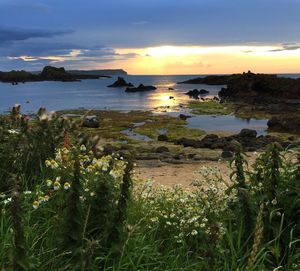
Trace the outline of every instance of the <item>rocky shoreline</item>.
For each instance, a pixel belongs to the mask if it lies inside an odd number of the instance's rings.
[[[220,103],[231,103],[235,115],[246,115],[250,118],[257,115],[258,112],[262,115],[267,115],[269,120],[268,125],[269,131],[279,132],[300,134],[300,79],[287,78],[274,75],[264,74],[255,74],[249,71],[247,73],[228,75],[210,76],[192,79],[178,83],[193,84],[199,84],[226,85],[218,94],[221,100]],[[199,93],[195,90],[188,93],[192,97],[197,99]]]

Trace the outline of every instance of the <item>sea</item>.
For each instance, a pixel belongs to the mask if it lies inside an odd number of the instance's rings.
[[[208,97],[217,96],[221,88],[226,86],[179,84],[176,83],[201,76],[198,75],[125,75],[125,80],[135,85],[143,84],[156,86],[157,90],[148,92],[126,93],[123,88],[108,88],[107,86],[113,83],[118,77],[113,75],[112,78],[104,78],[93,80],[84,80],[76,82],[59,82],[53,81],[21,83],[17,85],[13,85],[6,83],[0,83],[0,113],[7,113],[13,104],[21,104],[22,112],[29,114],[35,113],[41,106],[45,107],[49,111],[54,111],[76,109],[92,109],[129,111],[134,110],[150,110],[158,114],[169,114],[177,117],[180,113],[190,114],[189,110],[183,109],[181,105],[186,103],[191,99],[185,94],[188,90],[197,89],[205,89],[209,91]],[[241,119],[231,115],[224,116],[210,115],[200,115],[189,118],[187,126],[191,128],[202,129],[208,132],[220,131],[237,132],[244,128],[249,128],[256,129],[259,134],[265,134],[267,127],[267,120],[247,119]],[[296,78],[300,78],[300,74],[285,74],[280,76]]]

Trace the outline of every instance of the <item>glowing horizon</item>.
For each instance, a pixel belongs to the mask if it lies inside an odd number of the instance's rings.
[[[121,54],[135,54],[135,57],[127,60],[118,62],[118,65],[122,64],[122,66],[129,74],[168,74],[172,75],[179,74],[219,74],[238,73],[250,70],[254,72],[269,73],[300,73],[300,49],[296,48],[295,49],[283,48],[279,45],[255,45],[209,46],[172,46],[163,46],[143,48],[120,48],[116,49],[116,53]]]
[[[19,59],[25,62],[29,62],[34,63],[35,61],[48,60],[50,65],[61,66],[68,62],[77,63],[76,69],[117,69],[121,68],[125,70],[130,74],[143,75],[150,75],[159,74],[163,75],[190,74],[224,74],[239,73],[250,70],[257,73],[300,73],[300,46],[293,45],[292,47],[279,45],[245,45],[211,46],[178,46],[167,45],[163,46],[140,48],[118,48],[114,49],[114,57],[105,62],[97,61],[97,57],[87,57],[85,54],[90,52],[87,50],[72,49],[69,53],[60,55],[36,56],[24,55],[17,57],[9,57],[12,59]],[[66,68],[69,68],[67,64]]]

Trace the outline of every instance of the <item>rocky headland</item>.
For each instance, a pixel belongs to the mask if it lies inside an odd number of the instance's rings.
[[[46,66],[40,73],[28,72],[23,70],[19,71],[1,72],[0,70],[0,81],[2,82],[15,84],[28,82],[51,81],[59,81],[66,82],[79,81],[85,79],[98,79],[101,77],[108,77],[106,76],[95,75],[87,74],[73,74],[66,71],[63,67],[59,68],[54,67],[50,66]]]

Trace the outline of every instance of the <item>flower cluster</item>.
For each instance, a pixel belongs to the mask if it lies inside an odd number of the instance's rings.
[[[171,188],[163,186],[156,186],[151,182],[147,182],[139,186],[135,192],[135,200],[141,201],[147,210],[148,216],[146,217],[148,228],[153,229],[163,237],[167,238],[171,238],[178,243],[188,243],[201,241],[209,239],[212,245],[218,242],[225,232],[222,222],[228,209],[228,203],[233,200],[235,196],[227,195],[227,186],[218,183],[211,187],[204,179],[202,182],[198,181],[196,189],[190,190],[184,189],[178,185]]]
[[[93,151],[89,150],[85,145],[81,145],[78,152],[76,148],[69,149],[64,147],[64,148],[57,149],[55,159],[49,159],[45,161],[46,168],[49,168],[53,177],[44,181],[44,190],[48,191],[44,193],[52,196],[60,191],[68,190],[72,187],[72,182],[67,180],[72,180],[73,176],[75,160],[75,154],[79,161],[81,176],[82,174],[81,183],[85,195],[80,198],[84,201],[87,196],[94,197],[95,193],[92,188],[92,182],[95,181],[100,174],[110,175],[116,181],[113,186],[118,187],[119,183],[118,181],[123,177],[127,163],[123,158],[115,154],[96,157]],[[33,203],[33,207],[37,209],[43,201],[36,199]]]

